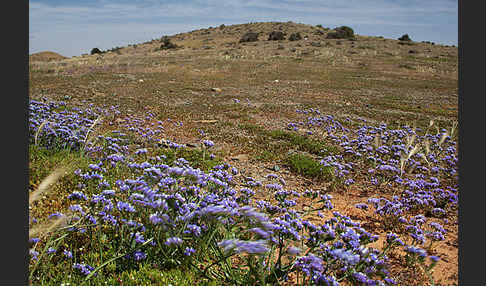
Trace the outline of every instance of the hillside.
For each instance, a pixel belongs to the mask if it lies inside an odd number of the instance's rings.
[[[392,202],[395,194],[404,200],[411,180],[439,180],[437,187],[457,195],[455,142],[457,138],[458,101],[458,47],[421,42],[407,41],[362,35],[341,39],[327,38],[335,29],[290,22],[266,22],[213,27],[172,35],[125,47],[116,47],[104,53],[67,58],[33,55],[29,64],[29,98],[38,101],[63,101],[70,108],[97,107],[117,111],[101,120],[100,126],[93,135],[105,135],[117,128],[140,128],[140,134],[158,125],[157,144],[147,144],[134,133],[129,141],[155,152],[167,141],[188,145],[190,150],[203,148],[202,137],[215,143],[210,150],[217,158],[237,168],[239,174],[234,176],[239,188],[248,176],[266,183],[268,174],[274,173],[284,180],[286,188],[303,194],[308,188],[331,194],[334,209],[361,223],[362,228],[381,236],[371,245],[381,248],[388,229],[385,217],[375,213],[369,198],[383,197]],[[431,215],[431,206],[412,208],[404,212],[407,219],[423,213],[429,221],[440,222],[447,233],[444,240],[436,241],[428,254],[441,257],[431,276],[441,285],[458,285],[458,244],[457,203],[452,200],[443,207],[447,214],[442,217]],[[428,278],[425,272],[407,264],[402,251],[390,252],[392,277],[401,285],[417,285],[417,280],[427,284]],[[62,196],[57,193],[49,195],[30,212],[32,216],[41,217],[69,206],[68,192],[60,190]],[[352,166],[335,162],[334,168],[343,168],[347,175],[339,179],[322,173],[322,162],[329,159],[328,155],[341,156]],[[31,163],[30,193],[39,186],[42,177],[54,169],[54,164]],[[412,150],[416,143],[417,153],[408,153],[411,164],[405,173],[391,175],[379,166],[400,166],[401,157],[392,157],[398,153]],[[376,153],[371,161],[367,152],[352,144],[371,136],[364,144]],[[265,189],[256,191],[254,201],[273,198],[273,193]],[[258,32],[258,41],[239,42],[246,32]],[[285,40],[267,40],[272,31],[284,32]],[[411,241],[406,230],[397,228],[403,240]],[[309,200],[298,198],[298,208],[304,209]],[[370,204],[369,210],[357,209],[356,204]],[[298,32],[302,38],[290,42],[289,37]],[[322,222],[319,216],[313,214],[312,221]],[[327,219],[333,212],[323,210]],[[202,164],[206,161],[208,154],[203,153]],[[435,165],[440,166],[438,173],[433,173]],[[428,195],[436,190],[426,189]],[[167,49],[169,42],[176,46]]]
[[[29,62],[43,62],[58,61],[63,60],[68,58],[57,53],[49,51],[44,51],[42,52],[34,53],[30,55],[29,56]]]

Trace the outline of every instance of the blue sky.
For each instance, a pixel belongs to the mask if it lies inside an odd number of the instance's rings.
[[[206,0],[171,0],[167,1],[153,0],[37,0],[29,2],[29,54],[42,51],[53,51],[69,57],[89,53],[92,48],[97,47],[104,50],[119,46],[144,42],[163,36],[213,26],[269,21],[285,22],[290,21],[332,28],[343,25],[351,26],[358,35],[382,36],[395,39],[406,33],[415,41],[431,41],[437,43],[458,46],[458,2],[453,0],[281,0]]]

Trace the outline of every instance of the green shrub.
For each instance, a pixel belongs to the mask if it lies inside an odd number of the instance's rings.
[[[104,53],[99,49],[97,48],[93,48],[90,53],[91,55],[96,54],[100,54]]]
[[[339,39],[354,38],[354,33],[353,29],[347,26],[341,26],[335,28],[334,31],[332,31],[327,34],[327,38],[330,39]]]
[[[258,33],[252,32],[248,32],[241,37],[239,41],[240,43],[245,42],[251,42],[258,41]]]
[[[292,171],[299,174],[309,178],[316,179],[326,179],[331,180],[333,177],[333,168],[330,166],[323,166],[318,162],[308,155],[300,154],[292,154],[287,157],[286,162]]]
[[[281,130],[275,130],[270,132],[270,137],[274,139],[282,140],[286,141],[290,143],[300,151],[303,151],[318,155],[323,155],[335,152],[333,147],[331,151],[329,148],[324,142],[305,136],[290,132]]]
[[[408,34],[406,34],[402,35],[399,39],[398,37],[398,40],[403,41],[407,41],[407,42],[411,41],[411,39]]]
[[[165,36],[163,36],[160,41],[162,43],[159,49],[159,50],[174,49],[178,47],[176,44],[172,43],[169,37]]]
[[[289,41],[294,41],[301,40],[302,38],[299,32],[295,32],[297,33],[292,33],[289,37]]]

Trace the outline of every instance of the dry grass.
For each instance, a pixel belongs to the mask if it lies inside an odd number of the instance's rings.
[[[32,207],[34,202],[44,197],[48,194],[53,190],[52,186],[62,177],[70,171],[70,167],[60,167],[47,176],[39,185],[36,190],[29,195],[29,206]],[[29,237],[41,237],[46,235],[59,227],[63,226],[67,220],[68,216],[65,215],[52,221],[43,224],[37,225],[29,230]]]

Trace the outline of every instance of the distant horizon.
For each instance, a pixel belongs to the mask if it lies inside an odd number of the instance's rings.
[[[365,1],[351,0],[343,2],[337,2],[333,0],[254,0],[250,1],[236,0],[169,0],[165,1],[153,0],[139,0],[135,1],[121,0],[29,0],[29,55],[40,52],[51,51],[66,57],[78,56],[88,53],[95,47],[102,50],[142,43],[168,35],[168,36],[221,25],[233,25],[262,22],[291,22],[315,26],[319,24],[332,29],[344,25],[351,27],[356,34],[366,36],[380,36],[391,39],[396,39],[407,33],[414,42],[428,41],[443,45],[451,45],[458,46],[458,1],[448,0],[430,0],[426,2],[415,0],[369,0]]]
[[[56,51],[50,50],[44,50],[36,52],[30,53],[28,54],[30,55],[45,52],[53,52],[65,57],[72,58],[70,57],[81,56],[84,54],[89,54],[92,48],[98,48],[103,51],[104,50],[108,50],[115,47],[126,47],[130,45],[137,44],[141,44],[153,40],[153,38],[138,42],[130,42],[126,44],[122,45],[115,46],[103,49],[99,47],[92,47],[91,49],[83,53],[76,55],[68,56]],[[186,31],[177,32],[172,34],[163,34],[169,36],[173,36],[179,34],[188,33],[196,30],[203,29],[207,29],[210,27],[218,27],[222,24],[216,26],[212,26],[202,27]],[[289,21],[282,22],[284,21],[266,21],[264,22],[249,22],[230,24],[223,24],[226,26],[239,25],[251,23],[269,23],[273,22],[286,23]],[[457,46],[457,44],[450,44],[433,42],[436,44],[452,46]],[[355,32],[355,34],[362,36],[378,37],[380,35],[366,35],[360,34]],[[311,24],[290,21],[299,24],[309,25],[316,26]],[[387,38],[396,40],[404,34],[402,34],[394,38]],[[412,39],[412,41],[417,42],[421,42],[421,41],[417,41],[413,39],[413,37],[408,34]],[[332,29],[337,27],[324,27]],[[162,38],[162,36],[159,37],[154,39]],[[423,40],[424,42],[428,40]],[[383,37],[386,38],[388,37]],[[434,41],[429,41],[432,42]]]

